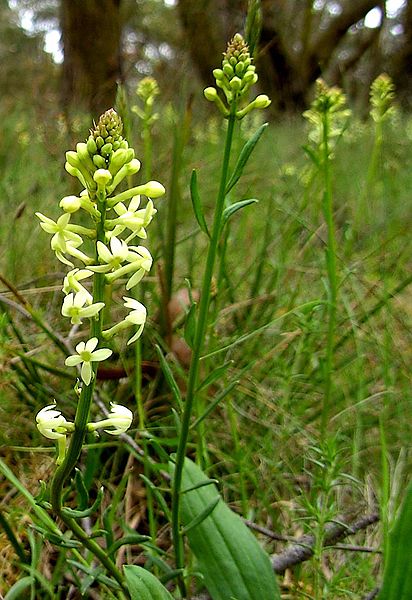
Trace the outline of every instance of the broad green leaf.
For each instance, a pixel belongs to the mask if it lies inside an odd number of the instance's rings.
[[[192,527],[187,533],[189,544],[197,562],[196,568],[203,576],[205,585],[213,600],[228,600],[232,598],[239,600],[280,600],[280,595],[269,557],[259,544],[255,537],[238,516],[219,497],[213,511],[197,525]],[[193,490],[181,496],[181,513],[183,526],[186,527],[205,511],[216,499],[218,491],[215,485],[197,486],[208,478],[198,466],[186,458],[183,473],[182,488],[186,489],[192,486]],[[171,462],[169,467],[173,472],[174,466]]]
[[[382,588],[378,596],[378,600],[411,600],[412,596],[412,570],[411,551],[412,529],[412,480],[408,488],[400,511],[393,527],[389,535],[389,544],[388,555],[385,564],[384,576]]]
[[[243,147],[228,183],[227,184],[225,193],[228,194],[229,192],[235,185],[240,178],[251,154],[264,131],[268,124],[269,123],[265,123],[259,128],[251,138],[247,141]]]
[[[190,182],[190,189],[192,204],[195,216],[200,228],[206,235],[210,236],[205,219],[198,189],[197,176],[196,170],[193,169]]]
[[[172,596],[156,577],[149,571],[141,567],[133,565],[125,565],[124,570],[127,587],[130,593],[131,600],[173,600]]]
[[[256,199],[246,199],[232,204],[225,208],[223,212],[223,226],[233,214],[242,209],[245,207],[258,202],[258,200]]]

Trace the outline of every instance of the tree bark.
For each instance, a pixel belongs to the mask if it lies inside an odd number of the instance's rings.
[[[116,85],[122,78],[120,43],[121,35],[121,23],[120,8],[121,0],[61,0],[60,14],[64,57],[61,91],[63,107],[67,110],[74,107],[79,107],[86,110],[97,116],[113,105],[116,94]]]

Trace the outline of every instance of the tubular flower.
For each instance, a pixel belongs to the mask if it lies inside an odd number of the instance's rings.
[[[36,416],[36,425],[41,434],[47,438],[55,440],[66,436],[67,431],[72,429],[72,424],[66,421],[66,420],[59,410],[56,410],[56,405],[52,404],[41,409]]]
[[[44,231],[53,235],[51,242],[52,247],[58,245],[62,252],[66,252],[66,242],[69,241],[73,242],[79,246],[82,242],[82,238],[77,234],[70,230],[69,220],[70,222],[70,213],[66,213],[60,216],[56,222],[39,212],[34,213],[41,221],[40,225]]]
[[[126,259],[129,264],[125,265],[106,275],[106,280],[110,283],[133,272],[133,274],[126,285],[126,289],[128,290],[132,288],[140,282],[146,272],[150,270],[152,263],[152,258],[149,251],[144,246],[131,246]]]
[[[127,345],[131,344],[139,338],[143,331],[147,316],[147,312],[145,307],[140,302],[133,298],[123,297],[125,301],[125,307],[132,309],[130,313],[125,317],[125,321],[128,323],[139,326],[135,334],[128,340]]]
[[[138,329],[134,335],[129,340],[127,343],[130,344],[138,339],[142,333],[146,321],[147,313],[145,306],[135,299],[131,298],[123,297],[125,301],[124,306],[133,310],[124,318],[124,320],[116,324],[108,330],[103,331],[103,336],[107,339],[112,337],[121,330],[128,328],[134,325],[138,325]]]
[[[108,418],[94,423],[88,423],[87,427],[89,431],[93,431],[104,428],[105,432],[111,435],[119,435],[126,432],[129,428],[133,419],[133,413],[126,407],[115,403],[111,403],[111,410]],[[112,429],[105,429],[109,427]]]
[[[115,237],[110,238],[110,251],[106,245],[99,241],[97,243],[97,250],[100,261],[106,264],[91,266],[90,268],[95,272],[106,273],[113,269],[118,269],[127,258],[129,254],[129,249],[126,242]]]
[[[98,344],[98,339],[95,336],[85,343],[81,341],[76,347],[77,354],[67,357],[65,361],[66,366],[76,366],[82,364],[81,371],[81,377],[84,383],[88,386],[91,382],[93,373],[91,362],[99,362],[107,359],[112,354],[112,350],[105,348],[95,350]]]
[[[93,295],[79,282],[82,280],[93,275],[93,271],[86,269],[80,269],[76,268],[71,271],[65,276],[63,284],[63,291],[66,295],[72,292],[76,293],[82,291],[85,295],[85,302],[90,305],[93,301]]]
[[[71,293],[64,298],[62,309],[62,315],[71,318],[71,324],[82,324],[82,319],[94,317],[106,305],[102,302],[98,302],[93,304],[88,304],[89,294],[86,290],[81,290],[75,294]]]
[[[62,416],[60,411],[55,409],[56,404],[52,404],[41,409],[36,416],[36,424],[39,431],[42,435],[49,439],[56,440],[58,449],[58,456],[56,461],[58,465],[63,462],[66,452],[66,434],[74,430],[74,424],[68,421]]]

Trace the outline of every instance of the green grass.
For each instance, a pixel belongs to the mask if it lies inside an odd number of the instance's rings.
[[[365,209],[358,204],[365,186],[372,143],[372,127],[353,118],[336,151],[332,172],[339,281],[333,387],[326,441],[334,440],[336,481],[330,482],[320,435],[324,381],[320,366],[324,356],[327,327],[323,305],[289,312],[296,307],[325,299],[325,227],[323,223],[320,182],[308,185],[309,162],[302,149],[307,134],[302,118],[282,118],[267,129],[231,199],[259,198],[259,202],[234,215],[218,259],[219,275],[211,305],[214,325],[209,329],[205,354],[230,345],[227,351],[212,356],[209,369],[232,359],[233,364],[203,397],[205,405],[234,378],[240,380],[236,390],[204,420],[210,476],[221,479],[224,498],[243,515],[286,536],[317,530],[324,515],[315,501],[323,496],[331,516],[380,510],[387,523],[358,534],[352,543],[378,547],[403,493],[402,479],[410,470],[410,377],[412,304],[406,283],[410,276],[411,228],[410,194],[412,178],[409,166],[411,121],[409,115],[399,115],[385,130],[380,176]],[[63,168],[63,154],[68,148],[66,136],[53,121],[41,122],[21,108],[0,118],[5,127],[0,154],[1,255],[0,270],[44,317],[56,333],[69,334],[61,330],[59,289],[64,271],[51,255],[48,242],[32,214],[38,210],[55,217],[54,208],[61,197],[75,192]],[[62,370],[65,359],[33,322],[6,306],[22,338],[18,341],[4,318],[1,323],[1,401],[0,438],[5,458],[35,494],[38,479],[44,479],[50,455],[7,450],[7,446],[43,446],[34,426],[34,413],[55,396],[71,417],[75,410],[70,394],[71,382],[32,363],[15,361],[16,351],[33,351],[32,358]],[[195,292],[200,287],[205,251],[204,237],[197,234],[188,191],[191,170],[196,168],[208,223],[216,193],[224,135],[219,122],[212,118],[201,125],[193,124],[191,138],[183,153],[177,213],[174,290],[183,288],[188,277]],[[325,568],[320,555],[295,570],[289,597],[311,597],[317,575],[330,598],[360,598],[374,587],[380,555],[328,549]],[[166,451],[176,451],[175,425],[170,410],[173,400],[158,370],[152,368],[144,379],[143,395],[149,432],[157,435]],[[116,448],[88,451],[86,465],[91,480],[103,481],[112,495],[126,471],[130,449],[121,444]],[[161,299],[155,268],[144,290],[152,322],[142,341],[143,361],[158,361],[153,345],[159,342]],[[153,179],[169,181],[172,132],[166,125],[154,133]],[[6,500],[0,510],[7,515],[24,547],[29,550],[29,537],[20,520],[26,509],[9,484],[1,483]],[[20,573],[12,550],[1,533],[0,593],[4,593]],[[147,518],[142,508],[143,486],[125,484],[125,503],[138,518],[139,532],[147,533]],[[101,397],[125,403],[130,402],[132,383],[124,379],[105,382]],[[160,548],[169,550],[168,539],[162,538],[165,522],[155,496]],[[258,125],[245,122],[246,128],[235,140],[237,150]],[[160,201],[157,219],[166,232],[167,199]],[[131,351],[118,359],[115,365],[130,368],[134,358]],[[260,538],[270,552],[280,552],[285,545]],[[46,566],[54,564],[48,548],[39,546]],[[152,237],[149,246],[160,259],[161,241]],[[270,326],[230,347],[239,337],[273,322]],[[181,340],[184,335],[182,314],[174,335]],[[321,449],[319,463],[312,463],[314,448]],[[1,292],[9,301],[15,299],[1,284]],[[35,598],[48,597],[40,585]],[[185,377],[184,365],[174,370]],[[158,458],[151,442],[151,457]],[[325,583],[325,572],[334,575]],[[142,550],[134,550],[129,560]]]

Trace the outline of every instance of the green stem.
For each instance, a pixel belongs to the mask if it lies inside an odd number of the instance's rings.
[[[336,260],[336,242],[333,206],[332,178],[329,151],[329,127],[328,114],[326,111],[323,116],[323,176],[324,180],[323,211],[325,220],[327,227],[327,236],[326,259],[328,286],[328,306],[327,304],[328,317],[324,382],[324,393],[321,420],[321,440],[323,440],[326,432],[330,409],[334,366],[334,351],[336,324],[337,302],[337,283]]]
[[[173,482],[172,497],[172,534],[175,553],[176,569],[184,569],[184,549],[183,540],[180,529],[180,492],[191,418],[194,404],[199,370],[199,365],[207,328],[210,299],[211,284],[221,230],[229,167],[230,156],[236,119],[236,103],[233,103],[228,121],[223,161],[222,166],[220,183],[215,211],[211,238],[208,250],[206,265],[203,277],[193,351],[188,378],[186,397],[176,458]],[[185,595],[185,583],[180,577],[179,585],[181,592]]]
[[[50,497],[52,508],[56,516],[60,517],[67,526],[82,543],[87,548],[98,558],[122,588],[124,592],[128,595],[122,575],[105,551],[94,541],[90,539],[76,521],[64,515],[62,511],[64,485],[79,460],[86,435],[98,366],[98,361],[93,364],[93,378],[89,385],[83,384],[78,403],[74,423],[74,429],[67,453],[62,463],[56,470],[51,484]],[[95,258],[98,262],[97,241],[105,242],[105,231],[104,227],[106,215],[106,198],[104,193],[97,193],[97,207],[101,214],[96,230]],[[103,302],[105,298],[105,278],[104,274],[95,273],[93,280],[93,297],[95,302]],[[96,318],[91,320],[90,337],[97,337],[99,342],[102,338],[103,316],[104,311],[100,311]]]

